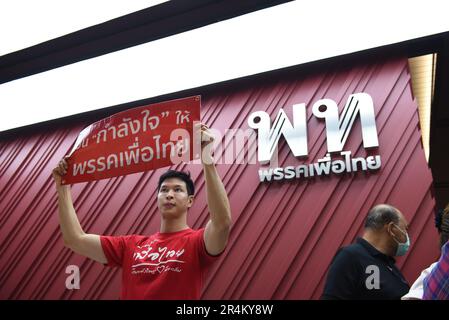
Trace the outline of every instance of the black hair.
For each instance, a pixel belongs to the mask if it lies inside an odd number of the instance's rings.
[[[169,170],[162,174],[159,178],[158,187],[157,189],[159,193],[159,191],[163,182],[167,179],[172,178],[177,178],[185,182],[187,190],[189,196],[194,195],[195,191],[194,184],[190,176],[190,172],[185,172],[173,170]]]
[[[365,224],[365,228],[376,230],[380,230],[383,226],[391,222],[398,224],[399,222],[399,217],[397,209],[392,206],[385,204],[381,204],[373,207],[369,212],[366,219]]]
[[[440,235],[440,246],[443,246],[449,239],[449,203],[444,210],[442,209],[436,211],[435,218],[435,225],[437,228]]]

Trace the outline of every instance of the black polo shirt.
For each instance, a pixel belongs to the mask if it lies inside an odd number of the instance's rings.
[[[399,270],[395,265],[395,260],[379,251],[368,242],[361,238],[357,238],[356,243],[340,249],[333,258],[327,277],[323,294],[321,299],[339,299],[364,300],[381,299],[386,300],[395,299],[399,299],[409,291],[409,286],[405,279]]]

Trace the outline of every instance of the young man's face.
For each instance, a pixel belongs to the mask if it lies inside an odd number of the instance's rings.
[[[186,212],[190,208],[193,203],[193,196],[189,196],[187,190],[186,184],[183,180],[176,178],[168,178],[162,183],[158,193],[158,207],[164,218],[177,218]]]

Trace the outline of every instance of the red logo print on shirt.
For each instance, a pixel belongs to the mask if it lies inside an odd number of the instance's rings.
[[[158,247],[154,240],[150,244],[146,244],[142,246],[137,246],[136,250],[133,255],[134,263],[132,266],[132,274],[150,273],[155,275],[170,271],[177,272],[181,272],[180,265],[186,262],[181,259],[185,249],[176,250],[172,250],[165,246]]]

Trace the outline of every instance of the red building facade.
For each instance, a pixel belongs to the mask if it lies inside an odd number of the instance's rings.
[[[217,166],[229,195],[234,222],[228,247],[207,278],[203,294],[203,299],[317,299],[321,294],[329,264],[339,247],[349,244],[362,233],[366,213],[374,204],[387,203],[399,207],[410,224],[411,249],[405,257],[398,259],[398,265],[410,283],[438,256],[437,230],[433,227],[434,200],[432,194],[432,177],[422,149],[416,102],[412,96],[410,75],[406,58],[392,59],[270,77],[258,81],[218,86],[206,92],[193,92],[202,95],[201,120],[223,134],[222,147],[217,149]],[[120,291],[120,270],[108,268],[77,255],[64,247],[58,223],[56,192],[51,177],[51,170],[70,149],[82,128],[91,123],[83,121],[74,122],[66,121],[36,132],[0,138],[0,299],[117,299]],[[383,159],[380,169],[280,181],[259,181],[260,163],[248,163],[249,142],[243,150],[245,163],[225,163],[225,151],[233,146],[226,142],[225,135],[228,129],[248,129],[248,118],[254,111],[266,111],[273,121],[282,107],[290,119],[293,104],[305,103],[307,122],[308,156],[299,158],[293,155],[288,144],[281,138],[278,146],[280,167],[314,163],[327,154],[325,123],[312,114],[312,106],[316,101],[326,98],[336,102],[341,113],[349,96],[361,92],[369,94],[373,101],[379,144],[373,151]],[[106,235],[149,234],[159,231],[159,219],[156,202],[156,186],[158,177],[165,169],[75,185],[72,192],[79,219],[86,232]],[[196,200],[187,220],[192,228],[204,227],[208,220],[204,181],[200,164],[182,164],[174,168],[191,171],[197,190]],[[355,156],[364,157],[374,152],[363,148],[360,121],[356,119],[344,147]],[[66,268],[71,265],[78,265],[81,277],[80,290],[66,289]]]

